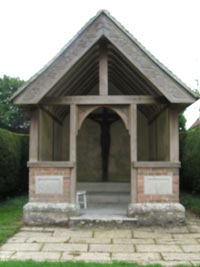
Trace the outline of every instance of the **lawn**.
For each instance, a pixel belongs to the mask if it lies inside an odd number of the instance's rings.
[[[4,243],[8,238],[18,231],[18,230],[22,224],[22,209],[23,205],[27,202],[27,196],[20,196],[22,197],[17,197],[4,201],[0,202],[0,244]]]
[[[187,209],[191,211],[200,216],[200,195],[191,194],[187,193],[181,193],[180,197],[180,201],[185,207]]]

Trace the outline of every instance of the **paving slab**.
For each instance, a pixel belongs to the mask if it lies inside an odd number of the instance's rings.
[[[131,244],[124,244],[126,245],[122,244],[90,244],[89,247],[89,251],[92,252],[117,252],[126,251],[126,253],[131,253],[135,251],[135,249],[133,245]]]
[[[171,226],[173,227],[153,227],[153,232],[159,233],[161,234],[165,233],[163,234],[170,233],[170,234],[173,233],[180,234],[185,233],[183,234],[188,233],[189,233],[189,230],[187,226],[181,226],[177,227]]]
[[[68,243],[69,239],[70,239],[69,237],[55,236],[43,237],[45,236],[37,236],[35,237],[30,237],[26,239],[26,243]]]
[[[96,237],[99,238],[97,237],[105,238],[103,237],[108,238],[106,237],[111,238],[132,238],[132,231],[130,230],[123,230],[119,229],[115,230],[107,230],[103,229],[105,230],[98,230],[94,231],[94,235],[95,239]]]
[[[120,238],[113,238],[112,241],[115,244],[155,244],[155,240],[153,239],[138,239],[140,238],[136,239],[132,238],[133,239],[127,238],[128,239],[122,238],[124,239]]]
[[[200,252],[200,245],[183,245],[181,246],[184,252]]]
[[[169,261],[186,261],[184,260],[189,261],[200,261],[200,253],[161,253],[162,256],[164,260]]]
[[[154,231],[154,227],[144,226],[139,226],[141,227],[137,226],[139,227],[133,227],[132,230],[133,231],[150,232],[153,232]]]
[[[169,267],[180,264],[196,265],[200,264],[200,219],[193,216],[191,220],[190,217],[186,225],[178,227],[140,227],[136,226],[125,228],[93,228],[89,229],[83,228],[47,227],[24,227],[16,234],[12,237],[8,239],[6,243],[0,247],[0,260],[16,259],[21,260],[26,260],[28,259],[38,261],[46,260],[51,261],[84,261],[101,262],[122,261],[135,262],[139,264],[151,264],[156,263]]]
[[[21,231],[17,233],[17,235],[16,233],[14,237],[25,237],[23,238],[35,237],[39,236],[40,237],[48,237],[52,236],[52,233],[50,232],[38,232],[32,231],[34,232],[28,231]]]
[[[61,257],[61,253],[57,252],[17,252],[9,259],[16,260],[26,260],[43,261],[47,261],[45,260],[52,261],[56,261],[60,259]]]
[[[136,251],[139,252],[182,252],[182,250],[179,246],[175,245],[136,245]]]
[[[93,235],[93,231],[89,231],[84,229],[85,230],[79,230],[63,229],[55,229],[55,232],[54,230],[53,236],[60,236],[73,237],[77,236],[78,237],[92,237]]]
[[[164,239],[156,238],[155,240],[156,244],[165,245],[187,245],[185,244],[193,245],[197,245],[199,244],[198,240],[193,238],[194,239],[186,239],[182,238],[176,239],[171,238],[169,239]]]
[[[23,227],[19,230],[24,231],[29,231],[34,232],[32,231],[38,232],[42,232],[44,229],[44,227]]]
[[[198,225],[189,225],[188,228],[189,232],[192,233],[200,233],[200,226]]]
[[[29,245],[31,244],[21,243],[8,243],[1,246],[0,251],[40,251],[42,247],[42,244],[33,244]]]
[[[27,237],[11,237],[13,238],[9,238],[7,241],[7,243],[25,243],[27,239]]]
[[[195,239],[199,238],[200,240],[200,233],[190,233],[186,234],[182,235],[184,234],[172,234],[172,237],[176,239],[181,238],[179,239],[185,238],[189,238],[190,239],[195,238]]]
[[[0,251],[0,260],[5,260],[10,259],[10,257],[16,252],[14,251]]]
[[[161,259],[160,253],[112,253],[111,259],[114,261],[121,261],[138,262],[145,261],[149,263],[152,262],[160,261]]]
[[[69,239],[69,243],[79,243],[83,244],[81,243],[86,244],[107,244],[111,243],[112,239],[110,238],[90,238],[72,237]]]
[[[84,252],[88,251],[88,244],[64,244],[66,243],[62,244],[50,243],[49,244],[45,244],[42,250],[43,251],[52,251],[52,252],[57,251],[61,251],[65,252],[63,251],[78,252]]]
[[[44,227],[43,232],[54,232],[57,228],[58,227]]]
[[[75,253],[70,253],[64,252],[62,256],[61,260],[71,260],[76,261],[97,262],[111,262],[111,260],[110,253],[102,253],[86,252],[77,254]]]
[[[154,238],[161,237],[161,233],[159,232],[147,232],[137,231],[133,231],[133,237],[136,238]],[[165,238],[171,238],[172,236],[171,234],[167,233],[162,233],[162,237]]]

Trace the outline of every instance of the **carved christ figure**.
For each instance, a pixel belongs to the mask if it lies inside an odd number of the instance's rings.
[[[100,125],[101,133],[100,141],[101,145],[101,152],[102,172],[102,180],[103,182],[107,182],[109,177],[108,178],[109,161],[110,147],[110,143],[111,139],[110,132],[111,125],[119,119],[119,116],[116,114],[108,112],[108,109],[104,108],[103,107],[103,111],[100,113],[94,113],[89,115],[88,117]]]

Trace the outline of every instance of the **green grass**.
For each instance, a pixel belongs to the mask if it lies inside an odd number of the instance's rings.
[[[158,267],[162,266],[158,264],[140,265],[132,263],[117,262],[109,263],[95,263],[75,262],[42,262],[24,261],[26,262],[18,261],[3,261],[5,262],[0,262],[0,267],[137,267],[141,266],[146,267]],[[188,265],[180,265],[178,266],[189,267],[189,265]]]
[[[191,194],[187,193],[181,193],[180,196],[180,201],[185,207],[187,209],[191,211],[200,216],[200,195]]]
[[[19,197],[17,197],[4,201],[0,202],[0,244],[4,243],[8,238],[18,231],[18,230],[22,224],[22,210],[23,206],[27,201],[27,197],[23,196]]]

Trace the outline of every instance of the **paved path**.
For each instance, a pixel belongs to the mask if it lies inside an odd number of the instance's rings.
[[[11,259],[16,259],[21,260],[30,259],[38,261],[42,260],[57,261],[89,261],[102,262],[121,261],[136,262],[141,264],[154,263],[159,263],[166,266],[170,266],[178,264],[200,264],[200,220],[194,217],[190,218],[185,226],[164,228],[160,227],[135,227],[127,229],[74,229],[42,227],[24,227],[4,244],[0,249],[0,260]]]

